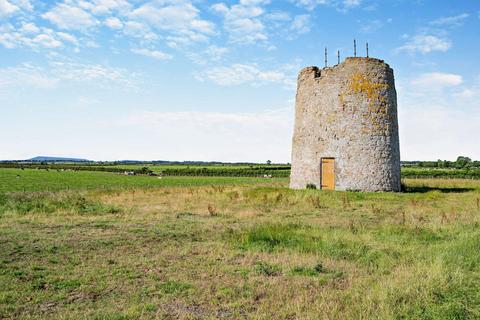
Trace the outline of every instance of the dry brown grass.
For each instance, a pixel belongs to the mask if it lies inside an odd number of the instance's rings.
[[[480,196],[480,182],[457,180],[409,180],[405,182],[412,192],[400,194],[374,193],[319,192],[315,190],[295,191],[276,186],[175,187],[119,192],[87,192],[85,198],[120,208],[122,212],[82,214],[71,210],[61,210],[48,214],[31,212],[23,215],[7,213],[0,219],[0,318],[13,319],[133,319],[372,319],[473,319],[480,316],[480,302],[476,292],[480,283],[480,234],[477,227],[480,220],[477,200]]]

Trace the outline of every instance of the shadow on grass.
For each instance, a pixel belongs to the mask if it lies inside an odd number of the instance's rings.
[[[475,188],[461,187],[440,187],[418,186],[403,186],[402,191],[406,193],[425,193],[433,191],[438,191],[442,193],[463,193],[470,192],[475,190]]]

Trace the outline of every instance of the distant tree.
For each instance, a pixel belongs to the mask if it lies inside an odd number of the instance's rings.
[[[266,163],[267,165],[271,165],[272,161],[271,160],[267,160]]]
[[[432,168],[437,167],[437,162],[429,161],[425,161],[421,164],[423,164],[423,168],[424,167]]]
[[[458,156],[456,162],[456,167],[459,168],[463,168],[465,167],[472,162],[471,158],[463,156]]]
[[[467,162],[467,163],[472,161],[471,158],[463,156],[459,156],[458,158],[457,156],[457,162],[463,161]]]

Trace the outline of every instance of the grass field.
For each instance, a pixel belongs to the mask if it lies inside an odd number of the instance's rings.
[[[139,174],[147,175],[150,172],[157,175],[165,176],[229,177],[260,177],[269,176],[279,178],[288,178],[290,174],[290,165],[286,164],[275,164],[271,165],[259,164],[246,165],[232,164],[177,165],[173,164],[161,164],[155,165],[150,163],[136,164],[122,164],[86,163],[13,163],[5,162],[0,164],[0,170],[5,169],[33,169],[68,172],[75,171],[110,172],[120,174],[126,171],[133,171]],[[413,166],[406,165],[402,167],[401,172],[403,178],[415,178],[425,179],[429,178],[440,179],[476,179],[480,180],[480,168],[476,167],[455,168],[457,167],[440,168]]]
[[[147,165],[137,164],[131,165],[122,164],[118,165],[113,165],[113,167],[132,170],[139,169],[143,167],[147,167],[151,170],[158,173],[162,170],[167,169],[182,169],[187,167],[190,168],[195,169],[207,168],[213,170],[226,170],[247,169],[253,167],[269,167],[269,165],[258,165],[260,164],[250,165],[227,165],[229,164],[223,165],[169,165],[171,164],[163,165]],[[282,166],[288,169],[291,167],[288,165],[270,165],[271,166]]]
[[[266,179],[262,178],[222,177],[164,177],[162,178],[146,176],[126,176],[109,172],[71,171],[60,171],[52,170],[48,171],[31,169],[0,169],[0,193],[26,191],[26,192],[39,191],[54,191],[84,189],[126,189],[143,188],[167,186],[188,186],[211,185],[240,184],[264,183]],[[277,179],[274,181],[284,182],[288,179]]]
[[[333,192],[312,190],[293,191],[286,188],[287,181],[279,179],[224,178],[222,186],[213,180],[189,177],[185,180],[160,180],[158,187],[152,187],[147,183],[131,182],[137,189],[106,189],[53,192],[23,192],[22,183],[32,191],[38,191],[51,184],[51,190],[67,185],[59,182],[57,172],[40,172],[49,176],[33,176],[27,181],[0,170],[1,191],[22,191],[0,195],[0,319],[479,319],[480,312],[480,180],[404,180],[408,191],[400,194],[384,193]],[[97,182],[113,179],[146,179],[151,177],[126,177],[94,172],[99,177]],[[80,189],[87,185],[76,172],[72,179]]]

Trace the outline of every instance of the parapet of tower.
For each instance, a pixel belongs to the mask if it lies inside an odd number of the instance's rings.
[[[401,191],[400,160],[396,93],[393,70],[382,60],[371,58],[350,58],[331,68],[306,67],[301,71],[298,77],[292,156],[292,166],[290,187],[296,189],[305,188],[309,185],[314,185],[318,188],[327,189],[369,191]]]

